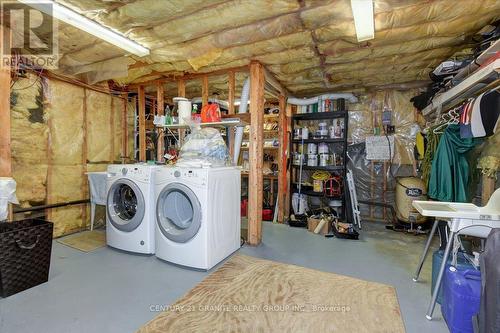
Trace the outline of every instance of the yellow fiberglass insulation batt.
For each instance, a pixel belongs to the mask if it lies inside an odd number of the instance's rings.
[[[87,89],[57,80],[45,80],[45,84],[41,84],[41,79],[34,75],[28,74],[26,78],[18,78],[13,87],[11,98],[12,145],[13,176],[17,182],[17,195],[22,207],[52,204],[85,199],[89,198],[86,171],[104,171],[109,163],[119,160],[125,154],[123,126],[127,127],[128,135],[126,139],[128,157],[133,156],[133,144],[134,104],[117,97]],[[60,236],[81,230],[89,224],[89,210],[84,204],[57,208],[48,210],[48,219],[54,223],[54,236]]]

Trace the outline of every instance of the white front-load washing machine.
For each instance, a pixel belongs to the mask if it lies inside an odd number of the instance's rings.
[[[154,254],[155,250],[155,244],[154,233],[155,229],[153,179],[153,172],[158,166],[143,164],[124,164],[122,165],[109,165],[107,171],[106,237],[108,245],[114,248],[136,253],[149,254]]]
[[[155,170],[156,226],[156,256],[163,260],[180,265],[199,269],[208,270],[240,248],[241,230],[240,206],[241,180],[240,169],[231,167],[215,168],[197,168],[165,167]]]

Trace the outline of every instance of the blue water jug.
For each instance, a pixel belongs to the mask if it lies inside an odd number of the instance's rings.
[[[451,333],[473,333],[472,317],[478,314],[480,306],[481,284],[481,273],[477,270],[470,270],[460,271],[451,266],[446,269],[442,286],[443,292],[443,296],[441,308],[442,314]]]
[[[437,250],[433,253],[432,264],[432,276],[431,291],[431,295],[432,295],[439,270],[441,264],[443,259],[444,251],[442,250]],[[457,261],[456,268],[461,271],[472,269],[474,269],[474,267],[466,258],[463,253],[459,251],[457,254]],[[437,302],[438,304],[442,304],[443,287],[441,287],[438,295]],[[447,269],[451,264],[452,256],[450,255],[447,261]]]

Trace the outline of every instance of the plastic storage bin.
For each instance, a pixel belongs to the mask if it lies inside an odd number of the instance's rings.
[[[451,333],[473,333],[473,328],[472,319],[479,311],[480,306],[481,284],[481,275],[480,271],[474,270],[469,270],[461,271],[457,270],[453,267],[448,267],[445,272],[443,283],[443,298],[441,308],[443,316]]]
[[[53,225],[51,222],[38,219],[30,219],[8,223],[0,223],[0,296],[6,297],[35,286],[48,281],[51,254]]]
[[[435,281],[437,280],[437,276],[439,272],[439,269],[443,259],[444,251],[440,250],[436,250],[433,254],[432,263],[432,275],[431,292],[431,296],[435,285]],[[456,268],[461,271],[468,270],[473,270],[474,266],[467,260],[462,252],[458,252],[457,257],[457,263]],[[442,304],[443,288],[442,285],[437,299],[437,303]],[[448,259],[446,270],[451,264],[452,256],[450,255]]]

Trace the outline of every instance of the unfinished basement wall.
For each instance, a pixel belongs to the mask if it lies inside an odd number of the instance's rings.
[[[409,99],[420,93],[419,89],[413,89],[401,91],[392,89],[372,92],[364,94],[359,97],[359,103],[349,105],[349,130],[348,137],[353,143],[348,150],[350,167],[354,172],[356,187],[359,200],[383,202],[393,205],[395,183],[390,173],[390,168],[395,176],[408,176],[413,174],[414,150],[415,141],[412,133],[418,123],[425,125],[425,121],[416,111]],[[374,135],[374,127],[382,127],[382,113],[385,108],[392,111],[392,123],[395,127],[395,152],[392,167],[389,161],[370,161],[366,159],[366,153],[364,141],[366,137]],[[368,218],[386,220],[390,220],[390,211],[365,205],[361,205],[362,214]]]
[[[52,204],[89,198],[86,171],[104,171],[109,163],[121,163],[124,158],[132,158],[133,152],[134,109],[132,104],[121,98],[57,80],[42,78],[29,74],[26,78],[20,78],[13,87],[11,93],[12,156],[13,176],[17,183],[17,195],[22,208],[46,204]],[[88,205],[79,205],[46,210],[46,217],[54,223],[54,236],[56,237],[82,230],[89,225],[89,215]],[[125,127],[128,133],[125,141]]]

